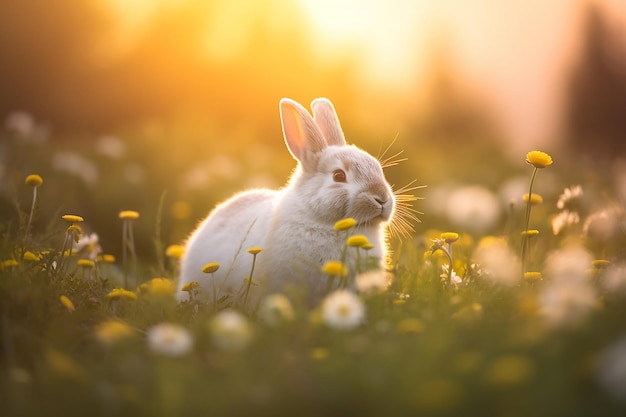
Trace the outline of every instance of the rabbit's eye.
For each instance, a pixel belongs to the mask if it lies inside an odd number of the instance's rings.
[[[333,180],[336,182],[341,182],[345,183],[346,181],[346,174],[343,170],[339,169],[337,169],[333,171]]]

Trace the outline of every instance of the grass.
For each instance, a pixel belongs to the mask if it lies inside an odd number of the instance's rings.
[[[17,201],[18,214],[4,219],[0,225],[0,414],[5,415],[179,416],[192,415],[286,415],[561,416],[622,416],[626,408],[626,374],[622,365],[626,350],[621,352],[621,362],[607,352],[624,337],[626,281],[624,259],[623,210],[614,210],[617,221],[607,235],[581,234],[580,225],[595,214],[579,208],[581,224],[570,225],[569,232],[554,237],[546,225],[559,210],[527,206],[526,218],[514,210],[507,224],[522,225],[498,236],[429,230],[401,243],[394,242],[394,279],[384,293],[357,294],[366,316],[354,326],[337,326],[324,315],[323,306],[313,310],[294,300],[285,307],[284,299],[269,307],[277,320],[269,320],[261,310],[248,316],[195,301],[178,304],[173,297],[173,282],[177,273],[176,256],[139,257],[131,270],[122,259],[100,258],[92,265],[78,260],[90,258],[90,247],[60,255],[68,224],[60,218],[64,211],[49,216],[49,225],[42,224],[46,195],[39,191],[37,204],[31,202],[32,191],[22,178],[12,182],[25,202]],[[533,266],[543,279],[529,282],[521,279],[522,266],[511,262],[504,267],[514,272],[514,281],[501,278],[495,267],[475,264],[477,248],[495,249],[518,261],[524,245],[525,267]],[[135,246],[129,244],[127,225],[111,216],[120,237],[124,228],[123,250],[135,257]],[[541,233],[527,242],[520,232],[535,226]],[[40,191],[54,179],[44,174]],[[137,228],[134,237],[139,239],[143,229]],[[535,180],[538,186],[542,180],[542,171]],[[153,246],[165,251],[161,242]],[[153,237],[162,234],[143,231]]]

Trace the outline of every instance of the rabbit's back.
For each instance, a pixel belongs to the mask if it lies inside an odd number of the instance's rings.
[[[187,241],[185,254],[182,261],[179,285],[179,299],[186,299],[188,294],[180,290],[189,282],[199,282],[202,295],[212,297],[213,285],[212,279],[216,281],[216,288],[220,289],[218,296],[230,295],[235,296],[242,285],[244,277],[249,275],[252,256],[246,251],[252,247],[264,247],[272,216],[272,207],[279,192],[270,190],[253,190],[238,194],[215,208],[200,224]],[[218,263],[221,267],[212,275],[202,273],[203,266],[209,263]]]

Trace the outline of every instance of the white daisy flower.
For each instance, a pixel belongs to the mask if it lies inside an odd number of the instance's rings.
[[[149,347],[154,352],[168,356],[177,357],[182,356],[190,352],[193,346],[193,338],[190,332],[185,328],[180,325],[171,323],[163,322],[152,327],[147,330],[147,339]]]
[[[360,274],[355,277],[355,284],[358,291],[367,294],[379,293],[385,291],[390,284],[391,278],[390,274],[384,271],[378,270],[371,270]]]
[[[336,329],[352,329],[363,323],[365,316],[365,307],[362,301],[352,292],[345,290],[337,290],[326,297],[322,304],[322,317],[325,323],[329,326]]]
[[[292,321],[295,315],[294,310],[291,303],[287,297],[281,294],[271,294],[263,299],[259,308],[258,313],[259,318],[266,324],[272,327],[277,327],[284,323]]]
[[[209,328],[214,344],[219,348],[225,350],[241,350],[248,346],[252,338],[252,329],[246,317],[242,314],[234,310],[229,309],[220,312],[209,321]]]

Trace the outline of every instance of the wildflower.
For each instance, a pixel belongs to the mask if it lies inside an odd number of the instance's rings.
[[[2,262],[2,266],[5,268],[11,268],[19,266],[19,263],[14,259],[7,259],[9,260],[5,260]]]
[[[26,234],[30,233],[29,232],[36,204],[37,196],[37,189],[43,182],[42,177],[36,174],[32,174],[27,176],[25,180],[26,185],[33,187],[33,196],[32,201],[31,208],[28,221],[26,228]]]
[[[532,151],[526,154],[526,162],[531,165],[532,165],[536,168],[545,168],[549,166],[553,163],[551,156],[544,152],[540,151]]]
[[[41,256],[39,256],[30,251],[25,251],[23,255],[23,260],[25,261],[32,262],[36,262],[40,260],[41,258]]]
[[[370,250],[374,248],[374,245],[369,242],[366,243],[361,246],[365,251]]]
[[[340,220],[335,223],[334,228],[337,231],[341,231],[350,229],[354,227],[357,223],[355,219],[353,218],[345,218]]]
[[[25,180],[25,184],[35,188],[40,186],[43,182],[43,178],[39,175],[35,174],[32,174],[27,176]]]
[[[362,301],[352,292],[345,290],[338,290],[328,295],[323,301],[322,306],[322,317],[325,323],[332,328],[344,330],[352,329],[360,325],[365,319],[365,307]]]
[[[574,281],[587,281],[587,270],[592,264],[593,257],[584,247],[577,245],[570,245],[561,249],[555,250],[549,253],[546,262],[546,272],[553,280]]]
[[[96,260],[97,262],[114,263],[116,259],[114,255],[108,254],[97,255]]]
[[[355,279],[355,284],[358,291],[366,294],[377,293],[385,291],[390,284],[391,280],[391,276],[387,272],[379,270],[371,270],[357,275]]]
[[[293,321],[295,315],[293,307],[291,303],[287,297],[281,294],[270,294],[263,299],[258,311],[258,315],[263,322],[272,327],[277,327],[287,322]]]
[[[256,255],[262,251],[264,249],[260,247],[252,247],[247,249],[247,252],[251,254]]]
[[[220,265],[219,263],[208,263],[202,267],[202,272],[205,273],[213,273],[217,271],[219,269]]]
[[[93,268],[95,267],[95,262],[89,259],[80,259],[77,261],[77,265],[86,269]]]
[[[608,260],[602,259],[597,259],[592,261],[592,266],[596,269],[603,269],[610,265],[612,263]]]
[[[77,223],[84,222],[84,218],[77,215],[67,214],[62,216],[62,219],[68,222],[73,223]]]
[[[99,236],[95,233],[91,233],[90,235],[82,236],[73,244],[73,251],[76,253],[85,252],[86,256],[90,259],[95,260],[100,253],[102,252],[102,248],[99,244]]]
[[[440,267],[442,267],[442,273],[439,277],[443,280],[447,280],[452,284],[456,286],[462,283],[462,278],[458,276],[454,270],[450,270],[450,269],[449,265],[445,264],[444,264]]]
[[[553,233],[555,236],[561,234],[562,231],[580,222],[580,218],[578,213],[567,210],[562,210],[564,211],[559,212],[556,216],[552,218],[551,224]]]
[[[543,203],[543,197],[536,193],[531,194],[533,195],[525,194],[523,195],[522,199],[525,203],[529,203],[532,205],[539,205]]]
[[[242,314],[234,310],[228,309],[220,312],[211,319],[208,324],[209,330],[214,344],[220,349],[225,350],[238,351],[243,349],[248,346],[252,338],[252,329],[246,317]]]
[[[453,225],[473,233],[478,234],[484,233],[496,225],[501,216],[501,204],[499,200],[491,190],[479,185],[470,185],[453,189],[443,202],[443,210],[446,216]],[[441,210],[440,206],[437,210]]]
[[[176,289],[174,284],[169,278],[156,277],[144,283],[139,286],[138,291],[145,294],[156,296],[168,296],[174,294]]]
[[[563,193],[559,197],[557,204],[557,209],[562,210],[566,209],[568,210],[577,208],[579,202],[583,195],[583,191],[581,185],[576,185],[564,189]]]
[[[134,335],[135,331],[127,324],[118,320],[110,319],[98,324],[94,330],[94,335],[96,339],[105,345],[110,346],[122,340],[127,339]]]
[[[60,297],[60,301],[63,306],[70,312],[73,312],[75,309],[75,307],[71,300],[66,296],[65,295],[61,295]]]
[[[184,285],[181,289],[183,291],[189,292],[193,292],[195,290],[200,286],[198,282],[194,281],[191,281]]]
[[[256,260],[257,255],[264,249],[260,247],[253,247],[248,249],[247,248],[247,252],[253,255],[253,259],[252,261],[250,275],[247,279],[247,283],[246,288],[244,299],[244,305],[246,304],[251,286],[253,283],[253,276]]]
[[[538,230],[534,229],[529,229],[531,230],[525,230],[521,232],[521,235],[527,237],[534,237],[538,235],[539,235],[540,232]]]
[[[482,239],[473,255],[475,262],[479,264],[483,271],[485,278],[493,282],[500,283],[506,285],[515,285],[520,275],[520,264],[519,260],[515,254],[510,248],[504,239],[494,238]]]
[[[129,250],[133,260],[133,265],[136,265],[136,254],[135,250],[133,229],[132,225],[133,221],[139,217],[139,213],[132,210],[119,211],[118,217],[123,220],[122,229],[122,245],[123,269],[124,287],[128,286],[127,285],[128,270],[127,253]]]
[[[460,238],[459,237],[458,233],[452,232],[443,232],[445,233],[441,233],[440,238],[447,243],[452,243],[458,240]]]
[[[543,279],[542,273],[540,272],[534,272],[528,271],[530,272],[524,272],[523,277],[525,281],[530,283],[534,283]]]
[[[626,404],[626,336],[623,336],[600,352],[599,359],[596,363],[595,376],[598,382],[607,393],[616,400]]]
[[[190,352],[193,347],[194,340],[190,332],[185,328],[178,324],[163,322],[152,327],[147,330],[147,340],[149,348],[156,353],[168,356],[175,357],[183,356]]]
[[[338,261],[331,261],[326,262],[321,269],[323,273],[333,276],[338,276],[343,277],[347,276],[348,272],[346,266],[342,262]]]
[[[369,243],[369,242],[366,236],[362,235],[354,235],[349,237],[346,241],[346,245],[352,247],[362,247],[367,244]]]
[[[139,218],[140,216],[138,212],[133,210],[122,210],[124,211],[120,211],[118,215],[120,219],[128,219],[133,220]]]
[[[549,325],[557,327],[566,327],[575,325],[584,319],[590,311],[597,304],[596,294],[593,288],[587,280],[571,279],[553,279],[547,282],[539,296],[539,306],[540,312],[546,319]]]
[[[122,288],[113,288],[106,296],[106,298],[110,300],[126,299],[132,301],[136,300],[137,296],[134,292],[126,290]]]
[[[594,267],[602,271],[601,284],[602,289],[611,294],[624,294],[626,291],[626,265],[623,261],[615,264],[608,264],[602,263],[597,266],[596,262],[602,262],[599,260],[594,262]]]
[[[585,236],[598,241],[605,242],[609,241],[617,237],[622,227],[624,213],[621,208],[614,207],[610,207],[595,212],[589,215],[586,219],[583,225],[583,233]]]
[[[167,247],[165,253],[168,257],[178,260],[182,259],[182,258],[184,254],[185,250],[184,246],[175,244],[174,244]]]
[[[526,159],[527,162],[535,167],[531,176],[528,195],[529,196],[526,200],[525,230],[529,229],[531,211],[531,207],[533,204],[533,195],[532,190],[538,169],[547,167],[552,164],[552,158],[546,153],[539,151],[532,151],[527,154]],[[521,254],[521,262],[522,266],[521,268],[522,274],[525,270],[526,264],[526,256],[529,245],[528,236],[523,236]]]

